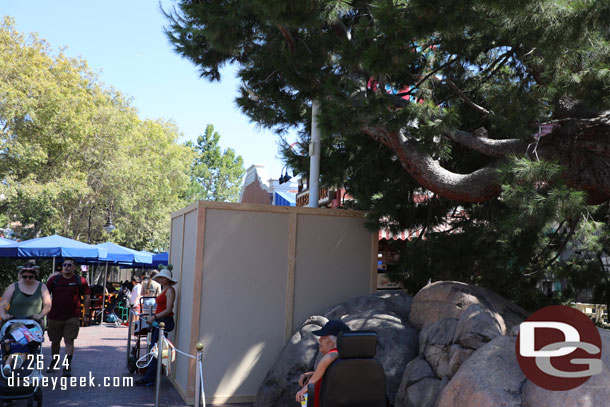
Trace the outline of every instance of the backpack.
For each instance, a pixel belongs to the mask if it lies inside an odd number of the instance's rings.
[[[146,280],[146,284],[145,286],[143,281],[142,283],[142,296],[152,296],[153,294],[154,286],[152,286],[152,278],[150,278]]]
[[[79,275],[75,274],[76,279],[76,283],[78,287],[79,293],[79,294],[82,298],[84,294],[84,289],[82,281],[82,277]],[[53,277],[52,278],[52,279],[48,281],[48,289],[51,295],[56,285],[58,278],[62,275],[60,274]]]
[[[104,316],[104,322],[111,323],[115,323],[118,321],[118,317],[113,313],[109,313]]]

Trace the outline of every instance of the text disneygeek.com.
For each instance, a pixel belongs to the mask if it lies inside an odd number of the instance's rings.
[[[66,390],[75,387],[104,387],[108,388],[125,387],[133,387],[133,377],[104,377],[99,380],[89,372],[88,376],[84,376],[78,377],[74,376],[70,377],[49,377],[45,376],[23,377],[12,375],[7,378],[7,383],[9,387],[30,387],[39,386],[43,388]]]

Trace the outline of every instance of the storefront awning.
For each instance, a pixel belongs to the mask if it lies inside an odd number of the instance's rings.
[[[283,192],[275,191],[274,194],[273,205],[280,206],[296,206],[296,195]]]

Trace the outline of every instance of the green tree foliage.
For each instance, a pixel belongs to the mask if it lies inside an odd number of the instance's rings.
[[[12,20],[6,17],[0,28],[0,180],[0,211],[3,215],[4,226],[14,229],[22,239],[57,233],[64,236],[94,243],[109,240],[134,248],[152,250],[167,247],[169,232],[169,213],[183,207],[192,152],[178,142],[179,132],[175,125],[163,121],[141,120],[135,110],[120,92],[105,88],[82,60],[70,58],[61,52],[54,52],[46,42],[34,36],[27,38],[15,31]],[[101,230],[109,212],[117,229],[110,235]]]
[[[327,186],[344,185],[360,207],[370,211],[371,224],[397,229],[426,229],[426,240],[417,239],[406,246],[406,264],[400,271],[414,291],[431,279],[451,278],[482,284],[533,308],[539,283],[565,272],[577,277],[565,281],[584,281],[590,288],[604,285],[599,255],[606,240],[610,191],[610,157],[607,146],[610,124],[610,2],[600,0],[446,1],[424,0],[365,1],[325,0],[314,1],[258,0],[236,2],[223,0],[199,1],[182,0],[169,16],[168,34],[177,52],[197,64],[203,78],[220,81],[220,68],[226,63],[237,63],[243,84],[236,103],[254,122],[281,133],[292,127],[300,130],[302,151],[306,151],[310,131],[312,99],[320,102],[322,137],[322,183]],[[571,246],[581,246],[593,257],[575,262],[561,255]],[[306,159],[285,148],[285,158],[292,167],[307,173]],[[597,271],[580,280],[577,274],[589,267]],[[429,233],[434,229],[449,224],[451,231]]]
[[[187,201],[203,200],[214,201],[235,202],[239,201],[241,185],[245,171],[243,167],[243,160],[241,156],[236,156],[234,150],[230,148],[222,151],[220,145],[220,135],[214,131],[213,124],[208,124],[204,134],[198,137],[196,143],[188,141],[186,145],[194,150],[195,158],[191,166],[191,180],[187,194]]]

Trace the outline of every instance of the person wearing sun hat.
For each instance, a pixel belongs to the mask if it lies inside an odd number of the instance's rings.
[[[299,402],[303,401],[304,397],[308,392],[308,384],[314,384],[315,394],[314,406],[318,407],[318,396],[324,373],[330,364],[339,357],[337,346],[337,337],[342,332],[348,332],[352,330],[343,322],[339,320],[329,320],[321,329],[311,332],[318,337],[319,349],[323,356],[316,367],[314,371],[307,372],[301,375],[299,379],[299,385],[301,388],[296,394],[296,401]]]
[[[173,311],[176,294],[173,285],[178,282],[173,276],[171,269],[171,265],[166,266],[168,268],[164,268],[152,278],[161,285],[162,289],[161,294],[156,297],[156,309],[155,314],[146,318],[148,324],[154,326],[151,336],[151,347],[155,345],[159,338],[159,333],[158,324],[162,322],[165,323],[164,333],[166,334],[174,329]],[[134,383],[139,386],[150,386],[154,384],[157,363],[157,359],[153,358],[151,362],[148,366],[145,375],[139,380]]]

